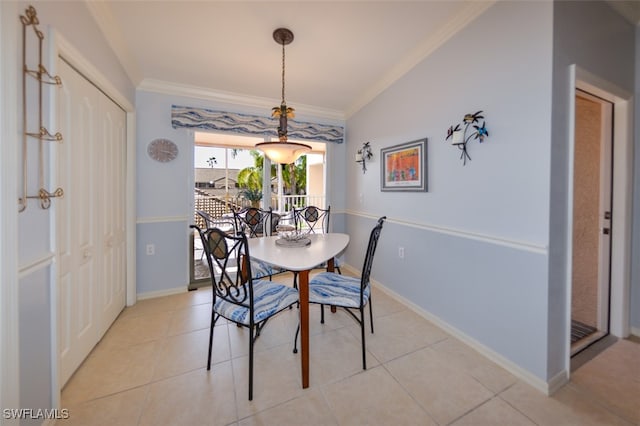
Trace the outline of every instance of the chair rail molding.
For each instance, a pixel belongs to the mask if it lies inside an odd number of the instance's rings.
[[[179,222],[187,222],[195,220],[191,216],[186,215],[182,216],[168,216],[146,217],[136,219],[136,224],[147,224],[156,223]]]
[[[38,258],[33,260],[25,265],[21,265],[19,269],[19,274],[18,276],[20,280],[30,275],[33,273],[50,266],[55,262],[55,253],[51,252],[48,252]]]
[[[542,245],[516,240],[504,238],[452,228],[439,226],[426,223],[420,223],[389,217],[386,222],[428,231],[436,232],[461,238],[471,239],[492,244],[544,255],[548,254],[548,246]],[[376,220],[379,216],[352,210],[345,210],[344,214],[351,215]]]

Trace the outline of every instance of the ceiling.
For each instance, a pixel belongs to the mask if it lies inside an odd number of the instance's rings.
[[[158,88],[163,85],[188,90],[201,89],[218,93],[231,100],[243,98],[268,107],[279,105],[281,97],[282,47],[273,40],[272,33],[276,28],[285,27],[294,32],[294,41],[286,47],[286,102],[300,114],[306,113],[338,119],[343,119],[364,105],[488,7],[494,1],[280,1],[132,1],[111,0],[102,2],[87,1],[87,5],[136,86]]]
[[[87,0],[86,4],[136,86],[149,89],[169,88],[178,93],[204,93],[229,101],[269,108],[281,104],[281,46],[272,39],[275,28],[286,27],[293,31],[295,39],[286,49],[286,102],[301,115],[308,114],[342,120],[358,110],[490,6],[495,1],[405,1],[401,0],[381,1],[308,1],[157,1],[143,0],[133,1],[111,0],[98,2]],[[615,1],[615,8],[636,24],[640,19],[640,1]]]

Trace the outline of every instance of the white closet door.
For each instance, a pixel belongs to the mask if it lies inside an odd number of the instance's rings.
[[[103,335],[125,306],[126,256],[125,221],[125,187],[126,159],[125,155],[126,139],[126,117],[125,112],[100,92],[100,129],[101,137],[100,152],[101,164],[99,170],[101,192],[97,195],[100,197],[101,215],[102,271],[101,275],[102,285],[99,299],[100,315],[100,335]]]
[[[56,208],[56,237],[58,265],[58,335],[60,374],[60,383],[64,384],[98,341],[98,325],[96,321],[96,293],[98,274],[96,250],[96,204],[95,177],[92,172],[96,169],[95,159],[96,137],[96,116],[98,108],[98,99],[95,87],[60,60],[59,69],[63,83],[58,110],[59,128],[65,140],[58,147],[58,183],[66,191]]]
[[[59,94],[58,111],[58,128],[65,140],[57,148],[57,182],[66,192],[56,205],[56,238],[58,317],[59,383],[63,385],[91,351],[125,305],[125,244],[124,231],[125,193],[124,189],[126,114],[92,84],[63,61],[58,60],[58,69],[63,85]]]

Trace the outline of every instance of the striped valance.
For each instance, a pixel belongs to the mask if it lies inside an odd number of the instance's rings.
[[[252,115],[190,107],[172,105],[172,127],[177,128],[184,128],[233,132],[243,134],[277,137],[278,120],[270,117]],[[344,136],[344,127],[297,121],[291,118],[288,122],[288,137],[293,140],[308,140],[312,141],[342,143]]]

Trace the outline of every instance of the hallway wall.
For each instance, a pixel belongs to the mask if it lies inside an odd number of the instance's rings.
[[[347,251],[347,262],[357,267],[361,265],[362,245],[375,217],[388,215],[381,237],[373,273],[373,278],[427,315],[462,335],[471,343],[545,391],[548,378],[547,349],[547,288],[550,137],[551,133],[552,37],[553,6],[546,2],[497,2],[369,104],[347,121],[347,158],[352,158],[364,140],[370,142],[375,156],[366,174],[347,162],[344,192],[348,193],[346,226],[352,240]],[[380,191],[380,148],[428,137],[427,159],[428,193],[397,193]],[[468,147],[472,160],[463,165],[459,149],[445,140],[449,126],[461,123],[464,114],[483,110],[489,136],[482,144],[473,139]],[[399,246],[404,248],[404,258],[398,256]]]
[[[569,249],[567,245],[569,200],[569,187],[571,157],[569,134],[574,123],[569,121],[569,103],[572,97],[570,65],[575,65],[631,94],[634,93],[634,81],[635,27],[604,2],[596,1],[573,2],[557,1],[553,3],[554,24],[553,63],[552,133],[549,247],[549,309],[548,313],[549,335],[549,367],[550,375],[566,369],[569,336],[567,334],[569,328],[567,311],[570,293],[568,289],[567,272]],[[629,271],[618,271],[623,275]],[[617,212],[623,215],[627,212]]]

